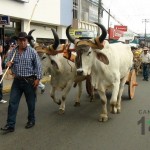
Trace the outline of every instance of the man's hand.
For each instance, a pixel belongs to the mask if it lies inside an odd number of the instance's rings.
[[[12,66],[14,62],[8,61],[6,64],[7,67],[11,67]]]
[[[34,87],[37,88],[39,84],[39,81],[41,81],[37,79],[35,80],[34,81]]]

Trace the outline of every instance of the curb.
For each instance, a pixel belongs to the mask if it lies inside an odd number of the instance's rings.
[[[41,81],[43,84],[44,84],[51,81],[51,76],[46,76],[42,78]],[[9,85],[8,85],[4,87],[3,88],[3,94],[8,93],[9,93],[11,88],[11,84]]]

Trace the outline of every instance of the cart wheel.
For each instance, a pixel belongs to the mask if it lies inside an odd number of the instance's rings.
[[[134,69],[130,71],[130,76],[129,74],[130,77],[128,87],[128,94],[130,99],[133,99],[134,97],[135,91],[135,87],[138,85],[136,81],[136,74],[135,69]]]
[[[91,76],[88,76],[86,80],[86,88],[87,92],[89,95],[90,97],[92,94],[92,89],[91,80]]]

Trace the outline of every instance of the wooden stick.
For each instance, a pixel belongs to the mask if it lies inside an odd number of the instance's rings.
[[[30,23],[34,14],[36,8],[38,4],[39,0],[37,0],[37,1],[32,11],[32,13],[29,21],[27,25],[26,30],[28,30]]]

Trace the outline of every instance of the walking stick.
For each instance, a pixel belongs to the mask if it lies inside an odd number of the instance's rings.
[[[0,85],[1,84],[6,74],[10,67],[7,67],[7,68],[4,73],[0,81]],[[15,58],[16,51],[15,51],[10,61],[11,62],[13,62],[14,56]]]

